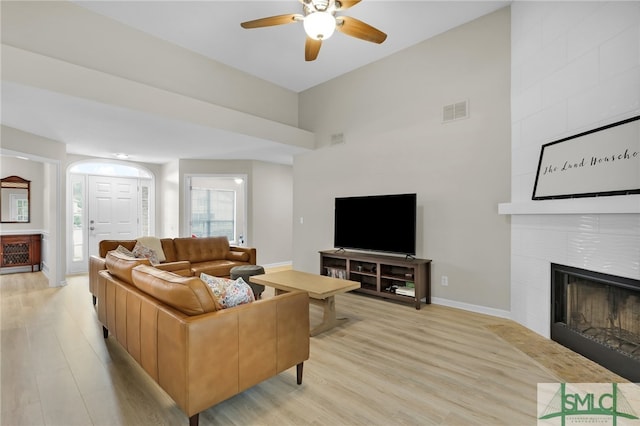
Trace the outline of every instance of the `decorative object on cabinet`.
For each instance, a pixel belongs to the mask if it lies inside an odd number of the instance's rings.
[[[36,267],[41,271],[41,246],[42,234],[26,234],[24,235],[4,235],[0,236],[0,252],[1,268],[10,268],[30,266],[33,273]]]
[[[0,222],[5,223],[30,223],[30,181],[24,179],[17,176],[9,176],[0,180]]]

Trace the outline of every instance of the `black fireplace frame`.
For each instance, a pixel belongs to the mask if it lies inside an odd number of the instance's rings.
[[[640,363],[632,358],[609,348],[570,329],[565,323],[557,320],[564,308],[560,305],[564,302],[564,294],[558,299],[556,292],[559,285],[563,285],[562,292],[566,283],[557,283],[558,274],[568,274],[603,284],[615,286],[640,292],[640,280],[623,277],[613,276],[608,274],[557,264],[551,263],[551,302],[550,331],[551,339],[592,360],[621,376],[633,382],[640,383]]]

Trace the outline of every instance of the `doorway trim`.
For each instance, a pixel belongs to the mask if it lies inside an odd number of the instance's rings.
[[[66,268],[67,274],[72,274],[88,272],[88,259],[90,251],[88,245],[88,218],[87,214],[88,180],[89,176],[138,178],[138,187],[144,186],[148,187],[148,206],[149,214],[148,233],[154,236],[156,221],[156,178],[154,173],[144,166],[136,163],[115,160],[97,159],[85,159],[73,162],[68,165],[66,171],[67,190],[65,223],[67,224],[66,231]],[[74,184],[82,181],[82,198],[84,209],[81,213],[82,241],[82,250],[83,255],[80,260],[74,261],[74,251],[77,245],[74,241]],[[142,211],[141,207],[142,197],[138,195],[138,212]],[[140,184],[148,181],[147,185]]]
[[[182,235],[191,236],[191,221],[192,217],[191,196],[191,184],[193,178],[203,178],[222,179],[226,180],[231,179],[242,179],[242,182],[238,184],[243,186],[243,197],[242,202],[244,211],[242,215],[242,223],[236,222],[236,227],[238,230],[238,241],[230,241],[231,244],[243,246],[247,245],[249,240],[248,219],[248,214],[249,210],[248,203],[248,175],[245,173],[190,173],[184,175],[184,191],[183,202],[185,215],[181,225],[183,231]]]

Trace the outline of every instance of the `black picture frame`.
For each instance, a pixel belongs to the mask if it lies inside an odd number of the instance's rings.
[[[532,200],[536,200],[640,194],[640,115],[633,117],[545,144],[541,148]]]

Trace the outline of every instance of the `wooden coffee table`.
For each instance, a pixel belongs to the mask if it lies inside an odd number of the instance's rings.
[[[287,270],[265,274],[252,276],[251,275],[250,280],[255,283],[275,288],[277,294],[297,290],[305,291],[309,293],[310,303],[323,306],[323,319],[321,323],[310,330],[310,335],[313,336],[328,330],[346,321],[346,318],[336,318],[335,301],[334,295],[360,288],[360,283],[358,282],[335,278],[293,270]]]

